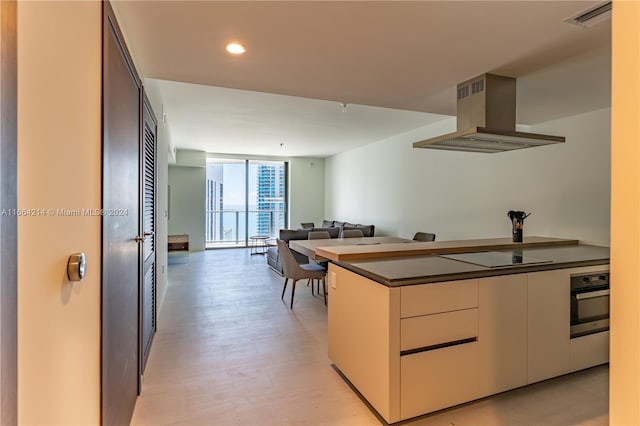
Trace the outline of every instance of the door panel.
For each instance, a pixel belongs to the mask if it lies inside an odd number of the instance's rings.
[[[527,336],[525,331],[527,327],[527,276],[523,274],[483,278],[479,280],[479,332],[478,336],[479,376],[479,397],[491,395],[525,385],[527,381]]]
[[[0,402],[0,424],[5,425],[17,424],[17,215],[3,214],[0,218]],[[14,211],[17,207],[17,54],[16,29],[16,1],[0,1],[0,210],[5,211]]]
[[[142,160],[142,224],[143,234],[145,238],[142,257],[143,261],[142,267],[143,283],[141,311],[142,315],[141,322],[142,336],[141,371],[143,371],[148,357],[156,327],[156,284],[156,231],[156,122],[145,96],[144,100],[143,123],[143,143],[141,148]]]
[[[102,424],[107,425],[118,425],[129,424],[139,389],[139,245],[135,239],[139,230],[139,187],[140,165],[139,161],[140,113],[140,83],[123,44],[110,4],[105,1],[103,29],[103,207],[105,213],[102,218],[103,249],[102,280]]]

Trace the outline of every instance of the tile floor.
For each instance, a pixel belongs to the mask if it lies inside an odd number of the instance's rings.
[[[281,302],[282,279],[267,268],[264,255],[251,256],[248,249],[227,249],[172,256],[168,272],[169,282],[165,300],[159,312],[158,329],[145,372],[142,395],[138,398],[132,425],[376,425],[382,423],[333,369],[327,355],[327,312],[321,297],[312,295],[305,282],[298,286],[293,311],[288,308],[289,289]],[[412,425],[510,425],[608,425],[608,367],[602,366],[498,395],[404,423]]]

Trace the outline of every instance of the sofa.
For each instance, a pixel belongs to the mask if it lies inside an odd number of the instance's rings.
[[[373,237],[375,229],[374,225],[369,225],[353,224],[348,222],[332,221],[323,220],[322,227],[316,227],[301,229],[281,229],[279,232],[279,239],[285,241],[288,246],[290,240],[307,240],[309,231],[328,231],[331,238],[338,238],[342,230],[356,229],[360,229],[365,237]],[[272,246],[267,249],[266,259],[269,267],[277,273],[283,275],[282,266],[279,259],[277,246]],[[299,264],[304,264],[308,263],[308,258],[295,251],[291,251]]]

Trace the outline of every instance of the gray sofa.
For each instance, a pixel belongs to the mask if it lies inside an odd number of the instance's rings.
[[[324,220],[323,227],[302,229],[281,229],[279,232],[279,238],[288,244],[292,240],[307,240],[309,231],[326,231],[330,233],[331,238],[338,238],[342,230],[355,229],[360,229],[365,237],[373,237],[375,229],[374,225],[368,225],[352,224],[347,222],[329,221]],[[269,267],[280,275],[283,275],[282,266],[279,259],[277,246],[272,246],[268,248],[266,257]],[[299,264],[308,263],[308,258],[295,251],[291,251]]]

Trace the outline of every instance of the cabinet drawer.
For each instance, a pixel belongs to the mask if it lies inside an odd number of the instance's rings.
[[[401,418],[405,419],[452,406],[478,398],[478,368],[477,343],[473,342],[440,349],[402,356],[401,361],[401,401],[400,406]]]
[[[471,338],[478,336],[478,308],[470,309],[416,317],[401,319],[401,350],[408,350]]]
[[[478,307],[478,280],[462,280],[457,281],[401,287],[401,318],[432,314],[471,308]]]
[[[597,333],[570,339],[570,367],[571,371],[576,371],[587,368],[606,363],[609,361],[609,331]]]

